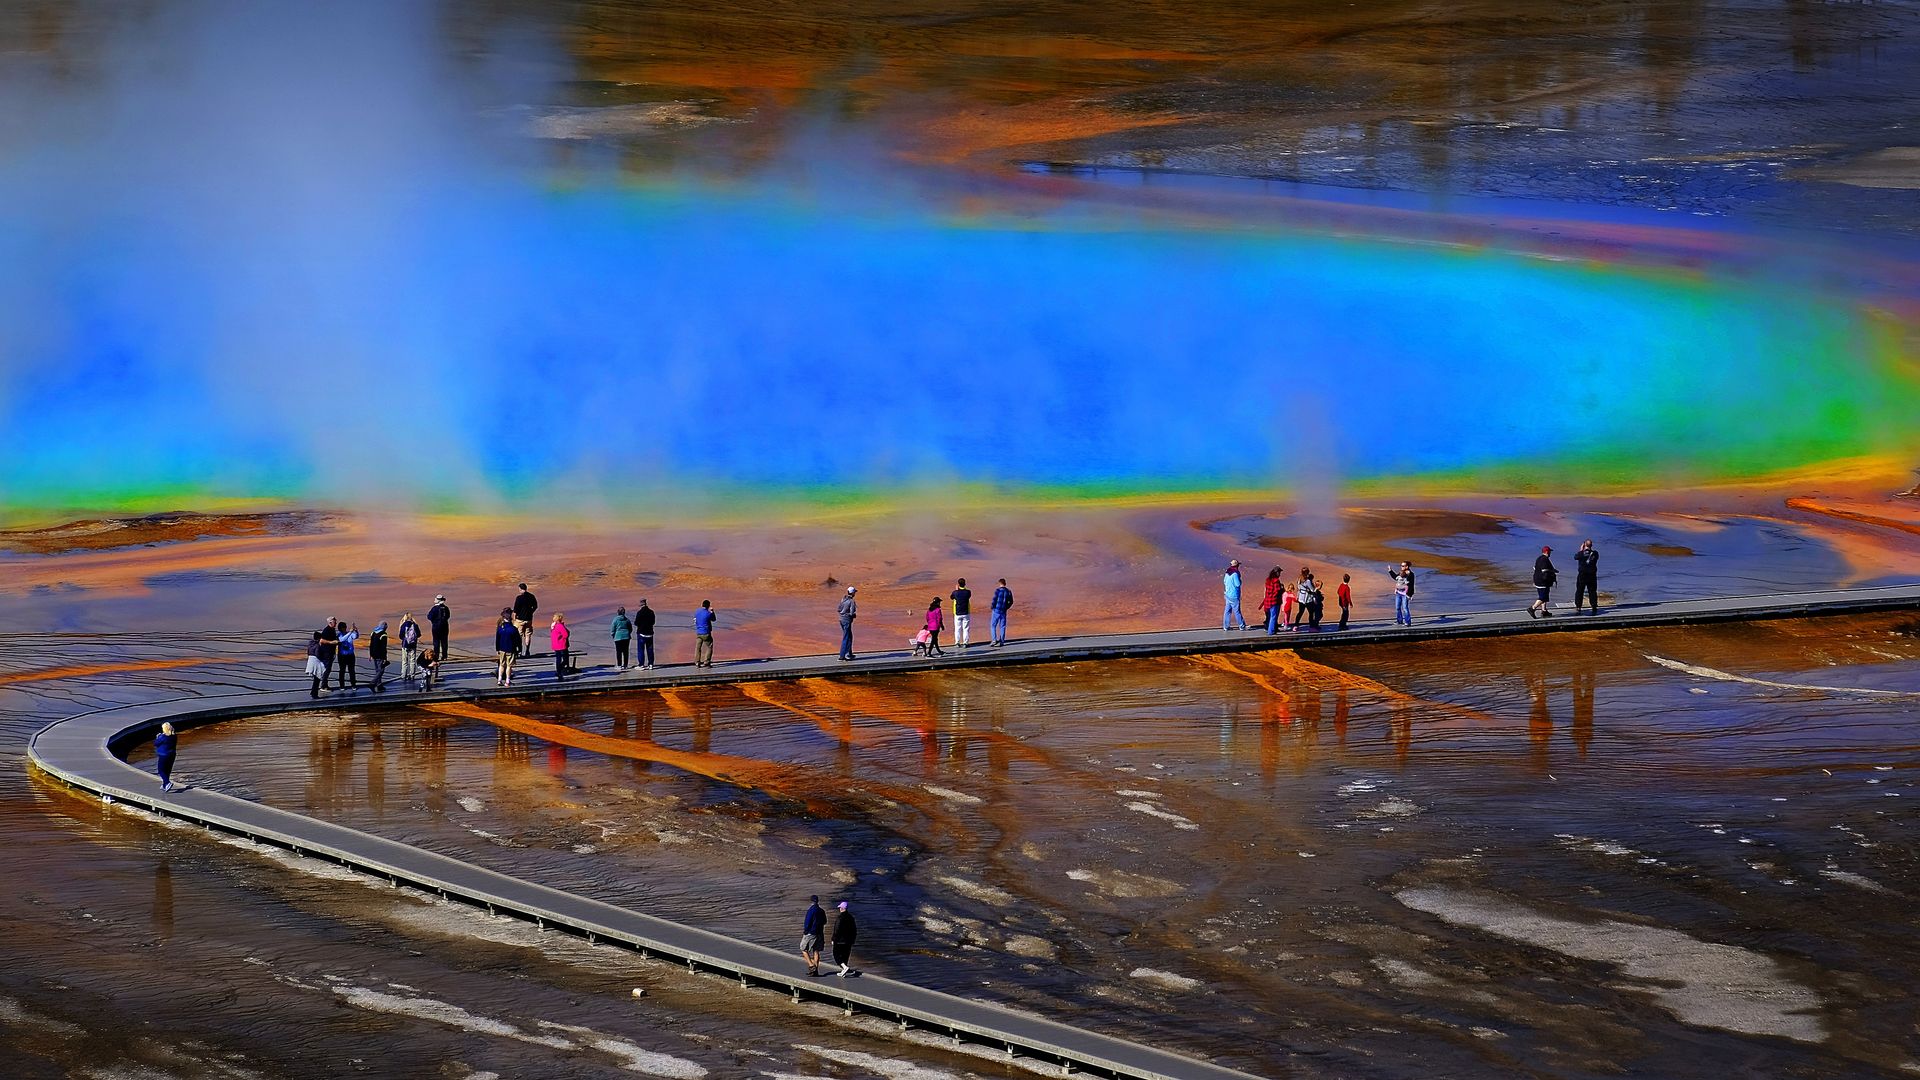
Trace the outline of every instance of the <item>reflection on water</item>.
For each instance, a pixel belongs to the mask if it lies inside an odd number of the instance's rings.
[[[1838,1075],[1903,1065],[1916,1050],[1901,1004],[1920,948],[1905,909],[1920,880],[1910,849],[1916,744],[1907,701],[1848,689],[1920,693],[1920,637],[1900,619],[1866,618],[1179,660],[637,693],[577,703],[272,717],[191,734],[182,753],[208,782],[587,893],[785,948],[806,893],[848,897],[863,913],[863,961],[875,971],[1018,1003],[1234,1062],[1260,1073],[1356,1075],[1519,1067],[1554,1075],[1689,1074],[1707,1046],[1768,1072]],[[1768,681],[1834,686],[1819,692],[1706,679],[1650,661],[1652,655]]]

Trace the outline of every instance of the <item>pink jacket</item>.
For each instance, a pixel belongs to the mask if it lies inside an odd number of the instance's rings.
[[[567,625],[562,622],[553,624],[550,635],[551,646],[555,653],[568,650],[570,637]]]
[[[936,608],[927,612],[926,625],[930,633],[937,633],[944,628],[944,611]]]

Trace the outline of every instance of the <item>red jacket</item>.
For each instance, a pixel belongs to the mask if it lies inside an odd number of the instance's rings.
[[[1339,606],[1344,607],[1350,607],[1352,604],[1352,596],[1350,586],[1347,582],[1342,582],[1337,589],[1337,601]]]

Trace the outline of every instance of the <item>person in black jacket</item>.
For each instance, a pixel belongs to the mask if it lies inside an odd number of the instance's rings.
[[[1582,544],[1575,556],[1577,566],[1576,583],[1575,612],[1579,612],[1584,594],[1590,607],[1590,614],[1598,614],[1597,596],[1597,568],[1598,554],[1591,539],[1586,539]]]
[[[831,940],[833,961],[841,966],[836,976],[845,977],[852,973],[849,962],[850,954],[857,938],[857,926],[846,901],[841,901],[838,906],[838,912],[832,929]]]
[[[633,616],[634,632],[638,640],[636,664],[644,670],[652,670],[655,665],[655,654],[654,639],[656,620],[656,612],[648,606],[647,600],[642,598]]]
[[[377,693],[385,691],[384,674],[388,664],[388,630],[386,621],[382,621],[375,628],[369,640],[368,655],[373,668],[373,680],[370,686],[371,691]]]
[[[537,599],[524,582],[520,582],[519,591],[511,604],[516,628],[521,636],[522,656],[530,656],[532,647],[533,616],[538,607]]]
[[[1527,609],[1531,618],[1550,617],[1549,602],[1551,589],[1557,579],[1557,571],[1551,560],[1551,548],[1544,546],[1534,565],[1533,583],[1537,591],[1537,600]]]
[[[445,662],[450,654],[449,632],[451,615],[444,595],[436,595],[435,604],[428,612],[427,618],[431,628],[433,649],[437,661]]]

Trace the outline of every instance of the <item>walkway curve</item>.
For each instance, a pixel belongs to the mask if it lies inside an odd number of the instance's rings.
[[[743,987],[774,988],[794,1000],[819,999],[912,1025],[1076,1069],[1145,1080],[1247,1080],[1248,1074],[1159,1049],[1098,1034],[1019,1011],[874,976],[845,981],[808,978],[789,954],[498,873],[368,833],[199,788],[162,794],[152,775],[122,760],[128,749],[150,740],[163,720],[184,728],[257,716],[316,709],[554,696],[820,676],[922,673],[936,669],[1291,648],[1311,642],[1315,648],[1526,633],[1562,632],[1920,609],[1920,584],[1671,602],[1616,608],[1600,616],[1561,616],[1536,622],[1515,611],[1448,614],[1408,628],[1364,623],[1348,631],[1279,638],[1214,630],[1020,640],[998,649],[981,646],[935,661],[896,652],[849,663],[824,656],[731,662],[707,670],[675,665],[652,672],[589,671],[562,684],[548,675],[509,689],[494,688],[486,672],[460,672],[435,691],[309,698],[304,676],[288,677],[299,689],[170,699],[117,706],[57,720],[35,734],[28,749],[31,765],[52,778],[96,795],[358,869],[376,877],[581,935],[737,978]]]

